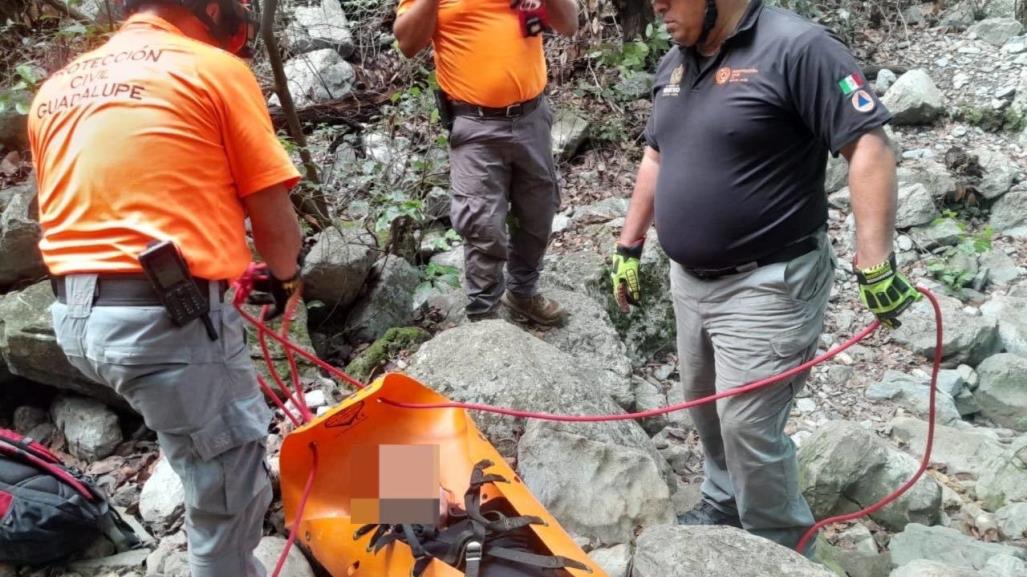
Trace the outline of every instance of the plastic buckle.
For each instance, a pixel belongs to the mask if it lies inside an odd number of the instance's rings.
[[[482,558],[482,543],[475,541],[469,541],[466,546],[465,553],[465,560],[469,562],[476,561],[480,561]]]

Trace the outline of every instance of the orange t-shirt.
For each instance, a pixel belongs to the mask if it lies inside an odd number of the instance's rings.
[[[433,39],[436,74],[440,87],[453,99],[488,107],[500,107],[532,99],[545,89],[547,73],[541,36],[523,37],[517,12],[511,8],[509,0],[440,0],[436,28]],[[400,0],[398,13],[402,14],[411,8],[414,2],[426,0]]]
[[[209,279],[230,279],[239,276],[252,258],[245,239],[243,197],[278,184],[292,187],[300,175],[277,139],[259,85],[244,61],[225,51],[185,36],[167,21],[152,15],[133,15],[103,47],[82,56],[51,76],[36,95],[29,116],[29,136],[36,169],[42,237],[40,246],[44,260],[53,275],[81,272],[140,272],[138,256],[152,240],[172,240],[182,252],[194,276]]]

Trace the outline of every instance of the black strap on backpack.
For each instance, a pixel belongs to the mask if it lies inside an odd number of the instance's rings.
[[[34,440],[5,429],[0,429],[0,535],[0,562],[35,564],[49,563],[63,559],[86,547],[95,538],[102,535],[111,540],[120,552],[140,547],[141,543],[131,528],[109,503],[105,495],[79,471],[62,463],[58,457]]]
[[[573,568],[591,572],[587,566],[573,559],[557,555],[532,553],[527,550],[534,538],[524,531],[530,525],[545,525],[545,520],[535,516],[508,516],[496,509],[484,510],[481,501],[481,488],[487,484],[509,481],[500,475],[484,473],[486,469],[494,464],[488,460],[482,460],[474,465],[470,484],[464,496],[465,511],[457,512],[452,515],[448,526],[440,530],[434,526],[413,524],[390,525],[373,524],[361,526],[354,534],[355,541],[372,532],[367,549],[376,552],[398,540],[409,545],[415,560],[410,577],[420,577],[432,560],[436,558],[464,572],[465,577],[482,577],[483,560],[489,558],[540,569],[554,569]]]

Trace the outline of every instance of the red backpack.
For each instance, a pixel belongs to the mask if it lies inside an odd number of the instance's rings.
[[[86,548],[101,535],[109,537],[121,551],[138,547],[140,542],[100,491],[78,471],[63,464],[58,457],[41,444],[10,430],[0,428],[0,562],[33,565],[61,561]]]

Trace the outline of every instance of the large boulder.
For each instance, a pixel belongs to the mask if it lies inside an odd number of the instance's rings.
[[[969,474],[978,475],[1004,456],[1007,450],[993,431],[983,428],[964,429],[937,425],[935,429],[935,441],[932,448],[931,462],[945,464],[947,473],[951,475]],[[902,443],[915,457],[921,458],[926,447],[928,423],[919,419],[907,417],[897,417],[891,421],[891,437]],[[1027,484],[1027,475],[1023,479]]]
[[[982,147],[978,147],[972,152],[977,156],[984,173],[977,190],[985,199],[995,199],[1009,192],[1020,172],[1018,166],[1007,154]]]
[[[1008,503],[1020,501],[1027,501],[1027,434],[1015,440],[1006,450],[1000,458],[994,461],[980,472],[975,488],[976,496],[987,510],[995,511]]]
[[[998,333],[1002,349],[1008,352],[1027,356],[1027,298],[997,295],[982,305],[980,309],[983,315],[995,319],[998,324]]]
[[[286,35],[290,42],[290,51],[300,54],[323,49],[332,49],[345,58],[353,53],[355,46],[347,18],[339,0],[321,0],[319,5],[307,6],[297,6],[291,10],[293,20],[287,28]]]
[[[304,296],[307,301],[322,301],[327,307],[346,309],[356,300],[374,264],[377,253],[375,239],[360,229],[352,227],[342,228],[330,227],[318,234],[314,245],[306,256],[302,273]]]
[[[37,218],[38,211],[35,203],[36,189],[31,178],[29,183],[15,187],[8,191],[12,193],[10,199],[0,215],[0,293],[20,282],[37,280],[47,275],[47,270],[38,247],[42,234]]]
[[[296,56],[286,61],[284,67],[288,82],[288,88],[296,106],[300,107],[343,98],[351,94],[356,77],[353,67],[343,59],[337,51],[331,48],[325,48]],[[269,104],[276,106],[280,105],[277,94],[271,97]]]
[[[942,312],[943,327],[943,367],[952,368],[961,364],[976,365],[999,349],[997,321],[993,318],[974,315],[966,311],[959,300],[942,295],[936,295]],[[902,326],[892,332],[892,338],[899,344],[909,348],[928,359],[933,359],[936,340],[936,326],[934,309],[929,301],[925,298],[916,303],[902,314]]]
[[[990,225],[996,230],[1008,236],[1019,239],[1027,238],[1027,189],[1013,190],[999,198],[991,208]]]
[[[929,224],[940,214],[927,187],[920,183],[914,183],[900,186],[898,191],[896,219],[895,226],[900,229]]]
[[[81,459],[90,462],[101,460],[111,455],[122,441],[123,437],[117,415],[103,404],[93,399],[70,396],[62,396],[55,400],[51,407],[51,415],[54,423],[67,439],[69,453]]]
[[[1000,286],[1006,286],[1017,280],[1027,272],[1027,269],[1021,265],[1002,250],[997,248],[994,248],[979,256],[979,260],[981,267],[987,269],[988,275],[989,283]],[[982,314],[991,314],[985,308],[986,305],[982,307]],[[1000,335],[1001,333],[1001,321],[1000,323]]]
[[[884,374],[881,381],[870,386],[866,391],[866,397],[876,401],[891,400],[921,416],[927,416],[930,409],[930,380],[919,378],[888,369]],[[955,424],[961,422],[961,416],[951,395],[947,391],[939,390],[936,394],[936,404],[939,421],[946,424]]]
[[[976,369],[981,382],[974,394],[983,415],[1000,425],[1020,431],[1027,431],[1027,357],[1009,353],[1003,353],[988,358]]]
[[[977,570],[984,569],[987,565],[990,558],[997,555],[1009,555],[1016,558],[1027,559],[1027,550],[1017,547],[979,541],[954,529],[945,527],[931,527],[916,523],[910,523],[905,530],[892,538],[889,545],[893,562],[900,566],[918,559],[923,559],[940,562],[955,567]]]
[[[413,299],[414,293],[420,281],[419,271],[400,256],[389,255],[384,260],[367,296],[355,304],[347,320],[346,336],[353,342],[370,342],[382,337],[389,328],[409,325],[414,317]]]
[[[70,364],[56,341],[49,307],[55,301],[49,282],[40,282],[20,292],[6,295],[0,299],[0,355],[11,373],[34,381],[96,398],[109,405],[128,406],[111,388],[89,380]]]
[[[532,491],[568,531],[609,545],[631,541],[636,527],[672,522],[669,484],[670,468],[639,425],[633,421],[594,423],[557,423],[516,419],[480,411],[473,415],[480,429],[506,458],[516,458],[519,472]],[[414,356],[408,372],[450,399],[526,410],[578,415],[623,413],[621,409],[582,372],[573,357],[502,320],[469,323],[443,332],[422,346]]]
[[[607,311],[597,302],[585,294],[563,290],[550,290],[547,295],[561,303],[571,313],[564,326],[552,328],[539,335],[541,339],[574,358],[584,377],[594,382],[623,408],[630,411],[635,401],[630,386],[632,367],[626,353],[625,346],[610,321]]]
[[[893,115],[893,125],[908,125],[929,124],[945,113],[944,98],[925,69],[913,69],[900,76],[881,99],[883,103]]]
[[[884,441],[858,424],[844,421],[828,422],[799,448],[800,484],[816,518],[821,519],[832,515],[850,512],[880,500],[910,479],[918,468],[917,460],[891,447]],[[910,522],[935,523],[941,512],[941,488],[930,476],[922,476],[911,489],[894,502],[872,514],[871,518],[892,530],[901,530]]]
[[[1019,540],[1027,538],[1027,503],[1020,502],[1008,505],[999,509],[996,513],[996,519],[999,525],[1000,532],[1003,537],[1010,540]]]
[[[976,35],[981,40],[999,48],[1006,43],[1010,38],[1020,35],[1023,31],[1023,25],[1015,19],[1010,17],[999,17],[995,18],[987,18],[976,23],[969,28],[968,32]]]
[[[682,577],[686,576],[707,577],[730,575],[734,577],[767,577],[771,576],[804,577],[834,577],[833,573],[824,566],[816,564],[794,551],[768,540],[731,527],[715,526],[665,526],[647,528],[638,536],[631,577]]]
[[[937,561],[932,561],[924,559],[916,559],[899,567],[890,573],[889,577],[986,577],[979,572],[963,567],[954,566]]]
[[[573,111],[567,110],[561,110],[556,113],[552,129],[552,153],[561,160],[571,159],[588,136],[590,127],[590,122]]]

